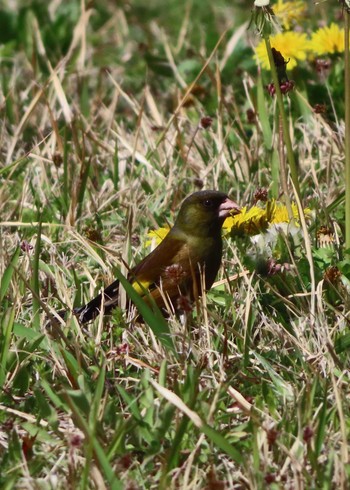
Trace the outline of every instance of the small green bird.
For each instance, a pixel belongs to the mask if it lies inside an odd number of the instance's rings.
[[[222,253],[222,246],[221,229],[224,221],[228,216],[240,213],[240,207],[225,194],[217,191],[209,190],[193,193],[184,200],[174,225],[161,243],[137,265],[131,269],[128,275],[128,280],[145,300],[150,295],[159,307],[164,307],[164,297],[172,304],[175,311],[182,311],[181,298],[186,297],[193,301],[201,295],[203,278],[205,290],[209,290],[215,279],[221,263]],[[108,314],[118,303],[119,280],[116,280],[95,298],[85,305],[74,309],[74,313],[81,323],[89,322],[100,313],[102,304],[104,314]]]

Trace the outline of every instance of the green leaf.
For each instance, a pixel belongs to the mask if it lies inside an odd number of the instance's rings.
[[[105,386],[105,370],[107,369],[103,365],[100,369],[99,375],[95,387],[95,391],[93,400],[91,405],[89,419],[90,427],[94,431],[100,408],[101,400]]]
[[[81,367],[77,361],[77,360],[71,353],[67,351],[62,348],[63,349],[60,349],[61,353],[65,360],[68,369],[70,374],[75,381],[77,382],[78,378],[81,373]]]
[[[45,379],[41,379],[41,386],[45,391],[47,395],[53,403],[57,408],[61,409],[64,407],[64,403],[53,388],[50,383],[48,383]]]
[[[2,387],[5,381],[7,372],[7,366],[11,337],[14,322],[15,312],[15,308],[8,308],[6,312],[2,318],[1,325],[0,350],[0,387]]]
[[[266,98],[264,89],[261,75],[259,75],[257,82],[257,104],[259,119],[262,129],[264,140],[265,147],[269,150],[272,149],[272,132],[270,123],[269,118],[269,113],[266,107]]]
[[[232,444],[228,442],[226,438],[219,433],[219,432],[208,425],[204,424],[201,428],[201,430],[216,446],[227,454],[235,461],[238,463],[243,463],[244,459],[242,453],[237,450]]]
[[[327,387],[324,391],[324,399],[321,410],[319,412],[317,417],[318,423],[317,431],[315,441],[315,455],[317,459],[320,454],[322,447],[324,443],[326,429],[327,421]]]
[[[119,393],[127,405],[128,411],[129,409],[133,417],[139,421],[142,421],[142,417],[137,404],[137,400],[134,398],[130,397],[128,393],[126,391],[121,385],[117,384],[116,387]]]
[[[42,224],[40,216],[37,233],[34,256],[32,260],[32,276],[31,285],[33,292],[33,326],[39,333],[40,329],[40,296],[39,273],[39,262],[41,247],[41,236]]]
[[[12,384],[13,389],[18,391],[21,395],[24,395],[28,390],[30,381],[30,377],[29,373],[28,366],[22,366],[17,372]]]
[[[350,350],[350,333],[345,334],[337,338],[334,345],[335,351],[338,355],[339,354],[345,351]]]
[[[80,390],[67,390],[66,392],[69,396],[71,400],[73,400],[75,405],[79,410],[81,414],[87,417],[88,417],[90,413],[91,405],[90,401],[86,395],[86,393],[85,393]]]
[[[14,272],[17,265],[20,253],[20,249],[18,246],[14,253],[10,262],[10,263],[5,270],[1,279],[0,290],[0,302],[3,300],[7,292]]]
[[[34,393],[39,412],[39,416],[41,419],[50,420],[50,422],[57,422],[58,419],[57,414],[51,407],[42,392],[42,391],[35,387],[34,392]]]
[[[39,338],[40,336],[43,340],[46,336],[43,336],[36,331],[29,327],[27,327],[22,324],[18,323],[14,323],[13,329],[13,333],[19,337],[24,338],[28,340],[35,340]]]
[[[288,398],[286,399],[291,399],[292,395],[292,390],[290,385],[276,372],[268,361],[262,356],[255,352],[254,353],[255,357],[259,360],[262,365],[269,375],[277,392],[282,396]]]

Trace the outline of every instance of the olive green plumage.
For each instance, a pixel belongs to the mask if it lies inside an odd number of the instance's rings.
[[[180,309],[178,299],[185,295],[192,300],[202,293],[201,276],[205,281],[205,290],[209,290],[214,281],[221,263],[222,249],[221,228],[226,217],[240,212],[238,205],[229,199],[226,194],[216,191],[200,191],[190,195],[183,203],[173,227],[165,238],[155,249],[130,271],[128,279],[139,293],[146,298],[149,293],[160,307],[164,306],[163,295],[172,303],[174,310]],[[104,313],[108,313],[117,305],[118,299],[119,281],[115,281],[100,294],[86,305],[75,309],[74,313],[82,323],[88,322],[99,314],[103,295]]]

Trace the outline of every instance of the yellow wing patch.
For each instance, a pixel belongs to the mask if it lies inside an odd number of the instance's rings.
[[[141,296],[145,294],[145,290],[147,290],[152,283],[151,281],[136,281],[136,280],[132,282],[132,285],[136,292]]]

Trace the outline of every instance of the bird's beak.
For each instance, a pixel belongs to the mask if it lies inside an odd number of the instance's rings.
[[[219,206],[219,218],[226,218],[232,215],[235,215],[241,213],[241,209],[238,204],[228,198]]]

